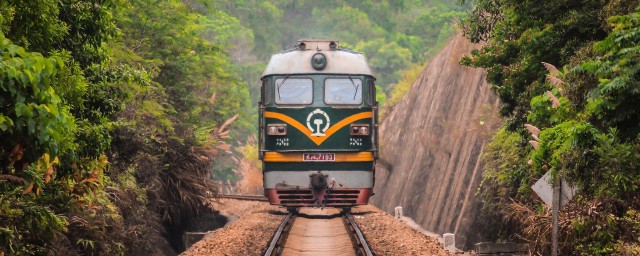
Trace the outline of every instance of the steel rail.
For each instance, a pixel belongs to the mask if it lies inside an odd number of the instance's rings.
[[[228,194],[219,194],[218,197],[221,198],[233,199],[251,201],[268,201],[268,199],[263,195],[248,195]]]
[[[293,213],[289,213],[284,219],[274,234],[269,245],[265,251],[263,255],[266,256],[280,255],[283,249],[287,239],[288,234],[292,227],[295,220],[295,217]]]
[[[345,212],[343,214],[343,218],[346,227],[348,231],[353,243],[354,249],[356,251],[356,255],[363,256],[374,256],[375,254],[368,244],[365,238],[363,233],[356,223],[354,218],[351,213]]]

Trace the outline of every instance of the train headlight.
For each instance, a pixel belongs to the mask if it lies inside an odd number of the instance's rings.
[[[353,136],[364,136],[369,135],[369,124],[351,124],[350,130],[350,134]]]
[[[327,59],[325,55],[321,53],[317,53],[313,55],[311,59],[311,64],[313,68],[317,70],[321,70],[325,68],[327,65]]]
[[[287,125],[285,124],[268,124],[267,127],[267,134],[270,135],[286,135],[287,133]]]

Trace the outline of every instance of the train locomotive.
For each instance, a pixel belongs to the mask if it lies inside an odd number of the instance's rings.
[[[378,106],[375,89],[375,77],[362,54],[346,48],[339,47],[339,41],[322,39],[304,39],[298,41],[294,48],[273,54],[262,76],[261,99],[259,106],[259,156],[262,162],[265,194],[271,204],[285,207],[290,211],[296,211],[300,207],[334,207],[348,210],[353,206],[366,204],[373,193],[375,175],[375,162],[378,156]]]

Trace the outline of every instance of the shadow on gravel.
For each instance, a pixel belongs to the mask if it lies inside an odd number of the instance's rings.
[[[296,216],[310,219],[331,219],[342,216],[342,214],[337,213],[339,214],[325,215],[312,215],[301,213],[300,213]]]
[[[228,217],[223,215],[218,211],[213,211],[209,208],[201,209],[201,214],[194,220],[192,225],[191,225],[186,229],[184,231],[179,238],[177,237],[171,237],[176,240],[172,241],[184,246],[181,252],[189,248],[189,247],[205,237],[209,231],[212,231],[224,227],[228,223],[229,219]]]
[[[267,213],[273,215],[287,215],[288,213],[288,212],[273,210],[262,210],[264,211],[259,211],[256,213]]]
[[[352,212],[351,214],[355,216],[358,215],[358,216],[362,215],[366,215],[375,213],[377,212],[371,211],[364,211],[362,212]]]

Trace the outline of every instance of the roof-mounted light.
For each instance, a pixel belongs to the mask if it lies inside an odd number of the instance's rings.
[[[333,41],[332,40],[329,44],[330,49],[334,50],[337,49],[338,45],[337,42]]]

